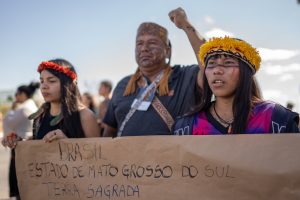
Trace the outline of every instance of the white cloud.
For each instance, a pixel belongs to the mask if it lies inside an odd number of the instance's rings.
[[[281,105],[285,105],[285,104],[289,99],[290,101],[290,97],[283,93],[283,92],[279,90],[269,89],[265,89],[267,90],[262,90],[263,95],[263,99],[268,100],[275,101],[273,102],[280,103]]]
[[[280,90],[263,90],[263,93],[264,99],[269,99],[280,98],[282,94]]]
[[[288,81],[289,80],[293,80],[294,79],[294,75],[293,74],[287,73],[288,74],[284,74],[279,77],[279,81],[282,82]]]
[[[278,49],[259,48],[258,48],[258,50],[261,56],[263,61],[269,61],[280,60],[284,60],[289,59],[295,56],[300,54],[300,52],[298,50],[294,50]]]
[[[213,28],[213,29],[205,33],[205,36],[208,38],[217,37],[221,37],[228,36],[233,37],[234,35],[233,33],[223,30],[219,28]]]
[[[205,23],[209,25],[213,25],[215,23],[214,19],[210,16],[205,16],[204,19]]]
[[[262,68],[267,74],[272,75],[277,75],[292,72],[300,71],[300,64],[298,63],[292,63],[294,64],[283,65],[279,65],[267,64],[262,66]]]

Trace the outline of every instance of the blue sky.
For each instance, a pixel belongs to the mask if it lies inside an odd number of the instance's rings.
[[[168,18],[168,12],[180,6],[185,9],[190,20],[201,34],[207,38],[225,34],[234,36],[245,40],[257,47],[262,55],[263,61],[261,68],[257,75],[265,98],[284,104],[290,99],[297,104],[298,111],[300,111],[300,24],[300,5],[294,0],[275,1],[271,0],[221,0],[215,1],[193,0],[153,0],[149,1],[135,0],[118,1],[84,0],[0,0],[0,90],[15,89],[18,85],[28,83],[32,80],[39,80],[39,75],[36,71],[38,65],[41,61],[61,57],[66,59],[75,65],[79,75],[79,83],[81,92],[90,91],[95,93],[99,82],[104,79],[110,79],[116,84],[118,80],[134,71],[136,67],[134,56],[134,47],[136,30],[139,24],[145,21],[154,21],[166,27],[173,45],[172,64],[181,64],[185,65],[196,63],[196,59],[184,33],[173,25]]]

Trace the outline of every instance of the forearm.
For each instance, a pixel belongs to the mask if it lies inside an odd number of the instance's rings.
[[[186,22],[186,24],[182,28],[186,34],[193,49],[198,62],[199,66],[201,65],[200,61],[198,57],[199,50],[201,45],[205,43],[206,40],[202,37],[190,22]]]
[[[200,68],[200,70],[198,74],[197,82],[200,88],[202,89],[203,83],[203,67],[201,67],[201,63],[198,57],[199,49],[200,51],[200,46],[204,44],[206,41],[198,32],[194,27],[189,21],[185,12],[180,6],[178,9],[172,10],[169,14],[170,20],[180,29],[184,30],[193,49]]]
[[[169,12],[169,15],[170,19],[175,25],[177,27],[180,29],[184,30],[186,34],[193,49],[197,59],[199,66],[201,65],[198,58],[198,54],[200,46],[205,43],[205,39],[198,33],[194,26],[190,23],[186,14],[184,10],[180,7],[178,8],[173,10]]]

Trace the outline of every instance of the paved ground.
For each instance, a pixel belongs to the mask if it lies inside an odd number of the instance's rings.
[[[0,200],[7,199],[8,199],[8,173],[9,165],[10,151],[9,149],[5,149],[0,143]],[[0,138],[2,138],[2,133],[0,133]]]

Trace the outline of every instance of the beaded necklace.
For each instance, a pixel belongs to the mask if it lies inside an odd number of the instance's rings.
[[[215,103],[214,102],[213,107],[214,111],[218,119],[218,121],[219,121],[224,124],[226,124],[228,129],[227,133],[230,134],[232,131],[232,126],[234,119],[227,121],[222,118],[217,112],[215,107]]]

